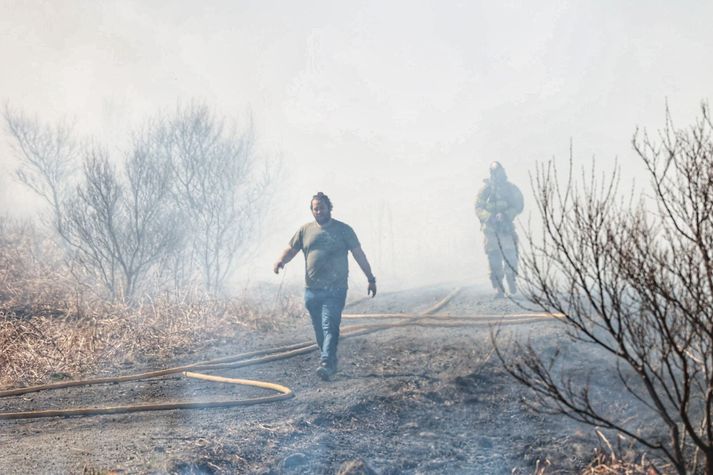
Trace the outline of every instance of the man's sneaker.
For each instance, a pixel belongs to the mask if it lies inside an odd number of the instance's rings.
[[[329,381],[331,379],[332,373],[332,372],[326,362],[322,362],[316,371],[317,374],[320,378],[321,379],[325,381]]]

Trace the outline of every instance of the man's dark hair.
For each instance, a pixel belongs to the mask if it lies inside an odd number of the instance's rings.
[[[317,200],[322,201],[327,207],[330,212],[332,211],[333,206],[329,197],[322,192],[318,192],[317,194],[313,196],[311,201],[310,202],[310,210],[312,201]]]

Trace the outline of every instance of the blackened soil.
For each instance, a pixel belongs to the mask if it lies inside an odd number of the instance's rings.
[[[340,348],[340,371],[331,383],[316,378],[317,352],[256,366],[213,373],[224,376],[264,380],[289,386],[295,393],[294,399],[275,403],[227,409],[176,410],[116,415],[41,419],[0,422],[0,463],[3,473],[247,473],[394,473],[491,474],[533,473],[538,465],[549,464],[548,473],[573,473],[587,464],[595,444],[592,430],[563,419],[534,413],[521,402],[530,395],[505,372],[492,350],[490,324],[448,328],[404,326],[342,340]],[[204,398],[249,397],[270,394],[256,389],[191,380],[173,376],[164,379],[49,391],[0,400],[1,411],[156,402]],[[507,315],[525,311],[513,302],[492,300],[489,294],[467,286],[440,313],[448,315],[500,314],[506,319],[499,336],[507,353],[508,341],[530,339],[546,351],[572,344],[564,336],[555,320],[507,326]],[[356,301],[346,312],[422,312],[454,289],[447,285],[377,296],[372,301]],[[313,339],[307,316],[289,331],[272,335],[252,335],[241,342],[219,348],[197,360]],[[581,359],[582,378],[591,378],[588,365],[596,372],[605,366],[591,355],[576,350]],[[344,319],[343,327],[376,321]],[[132,368],[136,372],[156,368]]]

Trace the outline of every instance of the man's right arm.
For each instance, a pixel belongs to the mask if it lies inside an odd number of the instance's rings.
[[[273,271],[274,273],[278,274],[280,269],[284,268],[285,265],[292,260],[299,251],[300,250],[296,248],[288,247],[283,252],[279,260],[274,264]]]

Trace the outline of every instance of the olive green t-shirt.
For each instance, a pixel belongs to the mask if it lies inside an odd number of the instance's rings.
[[[305,275],[306,287],[312,289],[339,288],[347,288],[348,274],[348,251],[361,245],[351,226],[331,218],[328,223],[322,226],[315,222],[311,222],[302,226],[292,238],[289,245],[294,249],[303,251],[305,258]]]

